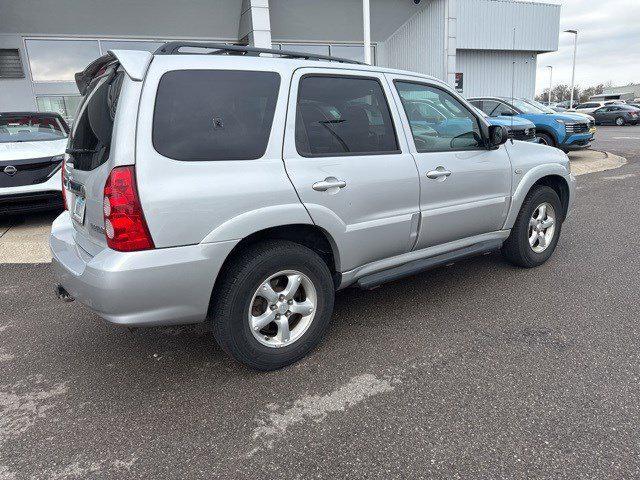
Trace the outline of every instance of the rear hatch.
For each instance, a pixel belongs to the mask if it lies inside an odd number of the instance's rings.
[[[103,201],[104,185],[113,166],[110,160],[112,153],[112,138],[116,113],[123,82],[126,75],[114,55],[105,55],[91,64],[83,72],[76,74],[76,82],[84,98],[79,108],[71,133],[66,153],[64,181],[67,204],[76,233],[76,243],[91,255],[95,255],[107,245],[104,230]]]

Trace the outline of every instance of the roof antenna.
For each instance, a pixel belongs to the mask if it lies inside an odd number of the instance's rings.
[[[513,28],[512,51],[513,60],[512,63],[512,74],[511,97],[511,104],[513,108],[515,97],[515,68],[516,60],[515,55],[516,31],[516,27]],[[513,113],[515,113],[512,107],[511,124],[511,143],[514,144],[514,137],[513,133],[514,121],[514,117]]]

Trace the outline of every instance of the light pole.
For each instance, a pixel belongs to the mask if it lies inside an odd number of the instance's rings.
[[[574,94],[575,84],[575,72],[576,64],[577,44],[578,30],[565,30],[565,33],[570,33],[574,35],[574,45],[573,62],[572,77],[571,88],[570,103],[569,108],[572,109],[573,107]]]
[[[362,4],[363,6],[363,13],[364,43],[364,60],[366,64],[371,64],[371,46],[370,23],[370,0],[363,0]]]
[[[548,95],[548,104],[550,107],[551,103],[552,88],[553,72],[553,66],[548,65],[547,68],[551,69],[550,70],[549,90]]]

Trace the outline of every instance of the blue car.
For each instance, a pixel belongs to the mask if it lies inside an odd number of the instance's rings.
[[[491,117],[513,116],[531,121],[535,124],[537,137],[541,143],[556,147],[566,152],[588,148],[591,144],[595,130],[593,122],[583,115],[571,113],[558,113],[551,110],[544,109],[528,101],[521,99],[509,99],[497,97],[482,97],[469,99],[471,103]]]
[[[476,107],[475,110],[492,125],[500,125],[508,128],[510,137],[516,140],[526,141],[538,143],[539,140],[536,134],[536,128],[534,123],[526,119],[514,116],[499,116],[491,117],[483,111]]]

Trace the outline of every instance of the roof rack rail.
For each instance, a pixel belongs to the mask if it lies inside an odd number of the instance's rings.
[[[261,54],[268,54],[277,55],[283,58],[295,58],[311,60],[320,60],[363,65],[364,63],[353,60],[325,55],[313,54],[283,50],[260,48],[246,46],[204,42],[183,42],[176,41],[166,43],[155,51],[153,55],[192,54],[195,52],[181,52],[181,48],[199,48],[213,50],[204,54],[220,55],[225,54],[231,55],[258,56]]]

